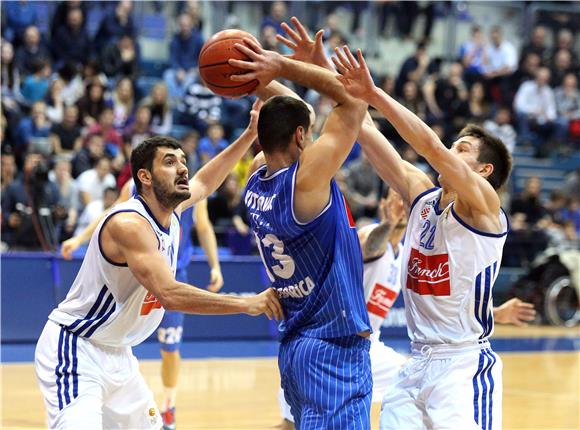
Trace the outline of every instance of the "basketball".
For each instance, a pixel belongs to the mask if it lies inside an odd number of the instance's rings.
[[[198,63],[200,75],[204,83],[211,91],[220,96],[233,98],[242,96],[251,92],[256,88],[259,82],[256,79],[248,82],[235,82],[230,80],[230,76],[237,74],[242,74],[248,71],[232,66],[228,63],[228,59],[249,60],[247,56],[234,47],[235,43],[243,43],[243,37],[249,37],[257,41],[251,34],[241,30],[233,29],[219,31],[206,41],[201,50]]]

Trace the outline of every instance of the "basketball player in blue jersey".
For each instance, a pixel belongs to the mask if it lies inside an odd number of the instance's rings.
[[[207,200],[204,199],[192,207],[185,210],[180,219],[180,230],[181,230],[177,262],[176,281],[188,283],[187,268],[193,254],[193,246],[191,240],[192,223],[195,219],[195,227],[198,239],[207,257],[210,268],[210,283],[207,287],[207,291],[218,292],[224,284],[217,254],[217,244],[214,231],[207,210]],[[182,341],[184,315],[182,312],[166,311],[157,331],[158,339],[161,346],[161,377],[164,390],[164,399],[161,412],[164,428],[169,430],[175,427],[175,406],[181,359],[179,349]],[[71,259],[73,252],[89,239],[99,223],[101,219],[98,219],[83,230],[80,234],[69,239],[62,244],[61,253],[65,259]],[[135,194],[134,182],[130,180],[123,187],[115,205],[125,202]]]
[[[343,51],[337,49],[333,60],[341,75],[339,79],[351,95],[367,102],[380,111],[395,128],[401,137],[438,172],[440,187],[436,187],[426,175],[413,166],[403,161],[398,154],[371,124],[364,125],[359,140],[379,175],[395,189],[410,206],[401,277],[412,357],[399,374],[384,398],[381,413],[381,429],[427,428],[502,429],[502,361],[488,343],[494,327],[492,293],[499,271],[505,239],[509,229],[507,217],[500,207],[499,189],[507,182],[511,168],[511,157],[503,142],[474,125],[465,126],[450,149],[444,146],[435,133],[415,115],[374,85],[360,49],[356,60],[346,46]]]
[[[272,288],[254,296],[241,298],[212,293],[175,280],[179,235],[179,218],[184,209],[202,200],[215,191],[255,139],[258,113],[254,108],[250,125],[235,142],[209,162],[189,182],[185,155],[178,142],[173,139],[159,136],[147,139],[134,150],[131,156],[132,174],[138,194],[126,202],[115,206],[97,226],[78,274],[67,296],[50,315],[36,347],[35,368],[48,413],[48,427],[60,429],[99,428],[161,428],[162,422],[151,393],[138,369],[138,363],[131,350],[154,332],[163,316],[164,309],[199,314],[263,314],[280,319],[284,316],[277,295]]]
[[[286,320],[280,325],[281,339],[279,363],[283,389],[299,429],[370,429],[370,409],[372,382],[369,354],[370,325],[366,309],[362,279],[362,256],[355,226],[345,201],[333,177],[348,155],[359,131],[367,106],[346,95],[333,73],[318,67],[288,59],[276,53],[264,50],[251,40],[243,39],[248,46],[237,45],[253,62],[229,60],[232,65],[250,70],[247,74],[231,77],[237,81],[258,79],[262,85],[277,77],[282,77],[311,88],[333,99],[337,104],[330,113],[319,138],[313,143],[311,111],[303,101],[291,97],[275,96],[266,101],[261,109],[258,124],[258,137],[263,150],[264,165],[256,162],[243,194],[250,220],[267,273],[281,300]]]

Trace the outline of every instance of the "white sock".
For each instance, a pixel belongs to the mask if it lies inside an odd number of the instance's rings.
[[[164,387],[165,405],[165,410],[169,409],[175,406],[175,401],[176,397],[177,387],[170,388],[168,387]]]

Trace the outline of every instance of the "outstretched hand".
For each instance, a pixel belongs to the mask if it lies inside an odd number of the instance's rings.
[[[296,17],[292,17],[291,21],[296,30],[292,29],[287,23],[283,22],[281,25],[288,35],[290,39],[286,38],[279,34],[276,36],[277,40],[285,45],[294,52],[287,57],[295,60],[317,65],[335,71],[325,54],[322,39],[325,30],[319,30],[313,40],[310,36],[307,30]]]
[[[527,323],[534,320],[536,313],[533,304],[525,302],[517,298],[512,298],[500,306],[494,309],[494,319],[496,323],[503,324],[512,324],[519,327],[527,326]]]
[[[332,56],[332,60],[340,74],[337,78],[344,86],[348,93],[355,97],[368,101],[369,96],[371,95],[375,87],[367,65],[360,49],[357,49],[358,62],[347,47],[343,46],[342,53],[339,48],[335,48],[335,52],[336,56]]]
[[[73,252],[81,246],[81,244],[77,238],[75,237],[71,237],[62,243],[61,250],[61,254],[64,258],[66,260],[71,260]]]
[[[243,38],[244,44],[236,43],[235,48],[249,57],[249,61],[232,59],[228,60],[230,65],[247,71],[245,74],[231,75],[230,80],[237,82],[248,82],[255,79],[259,81],[261,85],[266,86],[274,79],[279,76],[282,68],[281,62],[283,57],[276,52],[263,49],[256,41],[250,38]]]

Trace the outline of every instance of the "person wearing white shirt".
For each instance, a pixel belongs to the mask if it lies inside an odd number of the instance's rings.
[[[553,135],[554,123],[557,117],[556,104],[553,89],[548,85],[550,78],[550,72],[548,68],[542,67],[537,71],[535,80],[526,81],[521,85],[516,94],[514,101],[514,109],[516,113],[521,142],[526,144],[532,143],[540,153]]]
[[[491,28],[490,37],[491,42],[486,46],[482,60],[483,75],[488,85],[488,91],[496,104],[504,104],[508,102],[506,95],[510,94],[510,89],[511,85],[510,78],[517,69],[518,59],[517,52],[513,44],[508,41],[503,40],[502,30],[498,25]]]
[[[77,236],[88,226],[101,216],[103,212],[110,208],[115,202],[119,195],[119,190],[114,187],[107,187],[101,199],[91,201],[84,209],[80,216],[73,236]]]
[[[97,162],[93,168],[84,172],[76,179],[80,193],[82,206],[86,206],[92,201],[102,199],[105,189],[109,187],[116,187],[115,177],[110,173],[111,169],[111,164],[109,159],[102,157]]]

